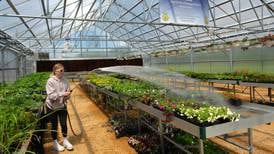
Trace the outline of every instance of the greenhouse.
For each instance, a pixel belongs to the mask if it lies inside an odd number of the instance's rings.
[[[84,153],[104,154],[108,153],[131,154],[222,154],[235,153],[274,154],[274,89],[274,0],[268,0],[0,0],[0,154],[9,153]]]

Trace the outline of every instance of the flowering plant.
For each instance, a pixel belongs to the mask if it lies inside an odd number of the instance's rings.
[[[219,119],[227,120],[231,121],[235,121],[239,120],[240,114],[232,112],[229,108],[225,107],[206,106],[196,109],[185,106],[182,104],[181,103],[178,109],[180,117],[181,116],[185,116],[189,119],[191,119],[195,118],[201,123],[207,122],[212,123],[218,120]]]

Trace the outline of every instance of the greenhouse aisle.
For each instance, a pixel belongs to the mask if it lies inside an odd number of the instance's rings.
[[[82,133],[80,134],[82,135],[74,136],[69,126],[68,127],[68,135],[69,139],[74,146],[74,151],[69,151],[65,150],[65,151],[59,153],[79,154],[79,153],[86,154],[90,153],[97,154],[136,154],[135,150],[129,146],[127,142],[128,138],[124,137],[117,139],[116,138],[114,133],[111,129],[107,124],[108,118],[85,94],[79,87],[74,89],[71,97],[72,103],[70,102],[68,105],[68,110],[71,120],[73,128],[76,134]],[[58,153],[52,150],[52,140],[49,134],[46,134],[47,138],[46,136],[44,147],[47,154]],[[62,141],[62,137],[60,137],[60,127],[59,129],[59,141]],[[71,89],[76,85],[73,83],[71,83]]]

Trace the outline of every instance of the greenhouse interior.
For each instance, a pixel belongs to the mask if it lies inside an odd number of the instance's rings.
[[[244,154],[274,154],[274,89],[274,4],[274,0],[0,0],[0,146],[0,154],[19,153],[31,153],[48,154],[52,153],[137,154]]]

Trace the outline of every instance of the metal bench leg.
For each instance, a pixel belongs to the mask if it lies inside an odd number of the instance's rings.
[[[160,139],[161,149],[161,153],[164,154],[165,153],[164,149],[164,145],[163,134],[163,127],[161,119],[159,119],[159,127]]]
[[[204,154],[204,144],[202,139],[199,139],[199,148],[200,154]]]
[[[253,143],[253,137],[252,128],[248,128],[248,148],[249,154],[252,154],[253,152],[253,146],[252,141]]]

